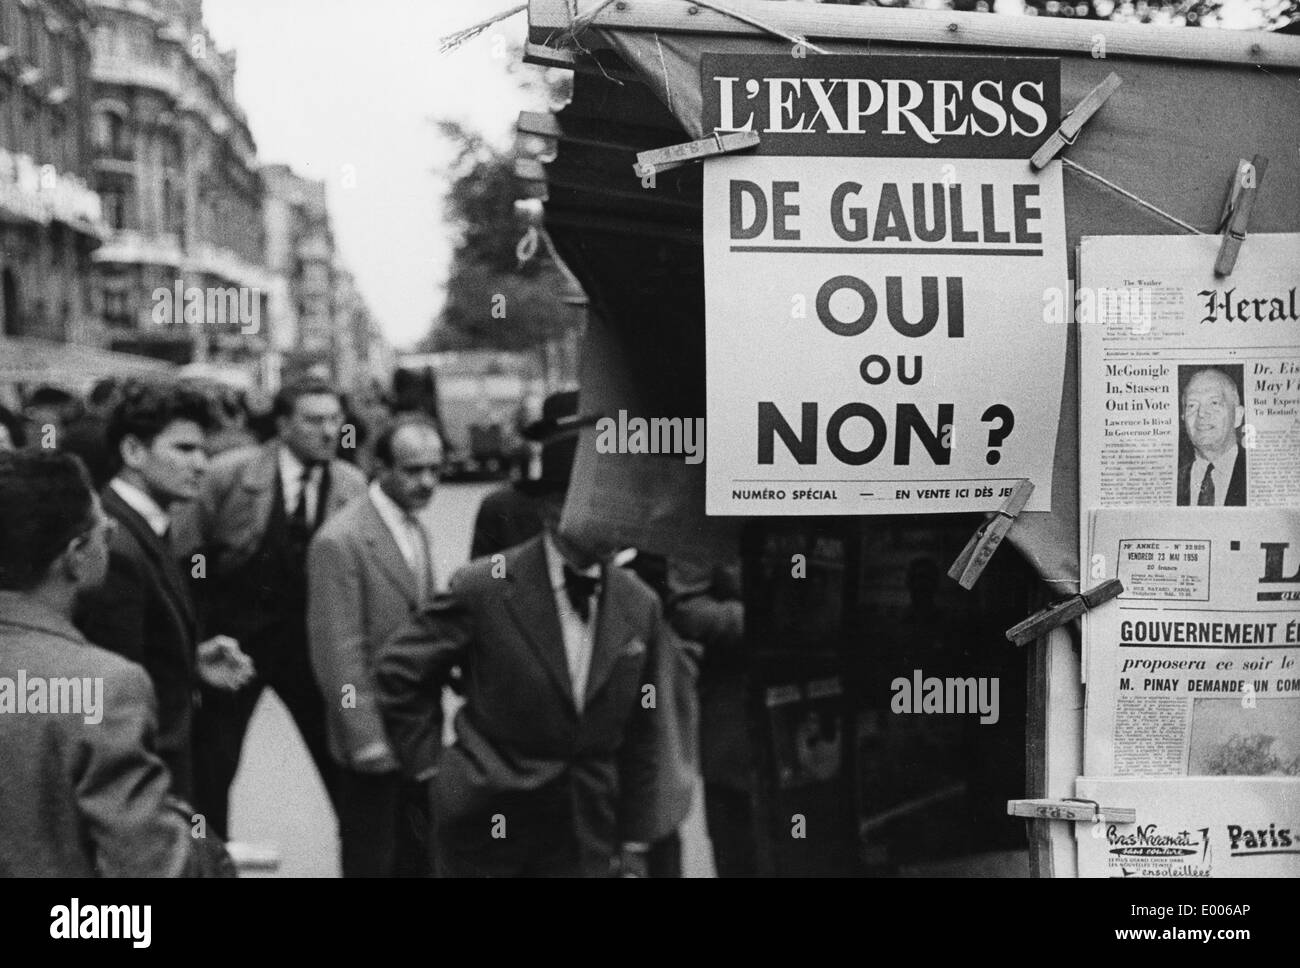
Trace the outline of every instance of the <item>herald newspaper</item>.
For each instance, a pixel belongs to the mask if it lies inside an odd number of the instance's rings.
[[[1080,244],[1080,288],[1076,296],[1080,338],[1080,483],[1082,508],[1127,506],[1246,507],[1300,506],[1300,233],[1261,233],[1248,236],[1231,277],[1219,279],[1213,274],[1220,236],[1133,236],[1085,237]]]

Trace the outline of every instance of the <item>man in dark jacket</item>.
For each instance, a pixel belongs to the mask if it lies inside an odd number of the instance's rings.
[[[102,587],[84,599],[76,623],[90,640],[143,666],[153,682],[159,709],[158,753],[172,772],[176,793],[187,798],[192,795],[191,729],[194,694],[200,680],[213,688],[231,690],[243,686],[252,675],[251,664],[231,638],[221,635],[200,643],[187,577],[172,553],[169,538],[173,505],[196,497],[207,465],[204,434],[214,424],[206,397],[178,382],[134,382],[128,383],[108,420],[108,445],[117,458],[117,471],[102,493],[103,508],[118,526],[110,543],[109,571]]]
[[[657,805],[666,774],[668,707],[677,658],[655,593],[625,569],[607,565],[557,531],[560,501],[548,504],[546,532],[497,559],[478,559],[453,576],[450,595],[441,596],[382,647],[375,667],[380,703],[399,760],[409,776],[430,782],[436,865],[442,876],[608,876],[613,872],[644,875],[647,846],[673,829]],[[465,704],[456,717],[454,746],[441,748],[441,690],[453,665],[461,667]]]
[[[355,467],[334,457],[344,426],[339,393],[327,382],[307,377],[282,387],[275,399],[277,436],[260,447],[226,452],[212,462],[198,497],[177,518],[180,548],[202,554],[203,576],[193,584],[204,629],[233,637],[255,664],[257,676],[249,686],[234,693],[205,689],[195,721],[195,803],[219,834],[227,834],[228,795],[238,767],[244,739],[263,686],[270,685],[287,707],[313,759],[331,801],[335,800],[335,766],[328,748],[324,701],[313,675],[308,652],[306,555],[310,540],[322,523],[367,491],[365,477]]]
[[[564,496],[567,490],[576,453],[579,427],[577,391],[562,391],[550,395],[544,402],[541,418],[523,429],[525,439],[541,444],[540,476],[511,482],[489,493],[482,501],[474,525],[470,557],[474,559],[491,555],[531,539],[542,532],[546,501]]]

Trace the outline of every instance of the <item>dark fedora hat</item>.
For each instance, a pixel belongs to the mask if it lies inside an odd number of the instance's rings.
[[[542,444],[540,478],[522,483],[528,490],[537,491],[563,490],[568,487],[580,432],[583,427],[595,424],[600,418],[600,414],[578,415],[578,390],[568,390],[551,394],[544,401],[540,418],[522,429],[523,438]]]

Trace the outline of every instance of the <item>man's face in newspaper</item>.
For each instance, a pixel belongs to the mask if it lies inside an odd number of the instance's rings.
[[[1183,415],[1186,432],[1198,453],[1205,457],[1214,457],[1228,450],[1236,440],[1236,430],[1244,420],[1244,410],[1240,404],[1235,385],[1227,375],[1218,370],[1209,369],[1199,372],[1189,381],[1184,396]]]

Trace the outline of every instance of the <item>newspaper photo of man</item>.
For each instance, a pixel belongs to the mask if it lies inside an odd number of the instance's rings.
[[[1212,366],[1179,366],[1180,408],[1184,433],[1180,436],[1177,506],[1246,506],[1246,456],[1240,438],[1246,412],[1242,404],[1242,366],[1237,364]]]

